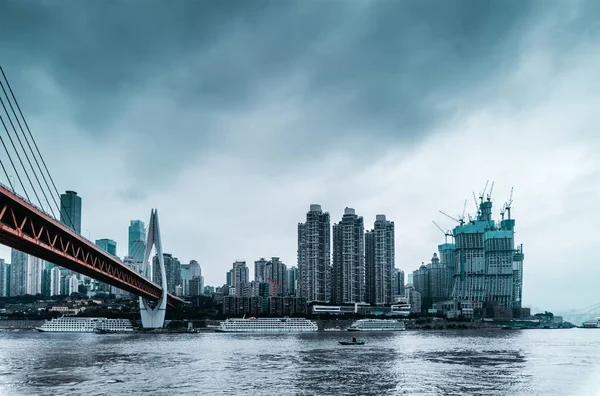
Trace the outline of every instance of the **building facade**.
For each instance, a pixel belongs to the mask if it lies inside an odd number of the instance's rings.
[[[81,234],[81,222],[82,204],[82,200],[75,191],[68,190],[60,196],[61,205],[60,216],[60,222],[75,231],[76,233]]]
[[[61,271],[59,267],[55,266],[50,270],[50,296],[60,295],[61,293]]]
[[[265,258],[259,258],[261,259],[255,261],[254,264],[254,280],[258,282],[266,282],[266,280],[265,269],[268,262]]]
[[[288,269],[287,274],[287,294],[291,296],[298,296],[298,268],[294,266],[293,266]]]
[[[449,276],[449,272],[445,264],[441,263],[437,253],[434,253],[430,263],[426,265],[422,264],[419,269],[413,272],[413,285],[416,290],[421,293],[422,311],[424,312],[434,307],[434,304],[449,299],[449,289],[448,284]]]
[[[231,286],[237,289],[238,288],[242,287],[242,285],[249,282],[249,269],[246,265],[246,261],[236,261],[233,263],[232,274],[232,282]]]
[[[466,224],[461,224],[454,228],[453,233],[455,241],[453,282],[451,300],[471,302],[475,311],[482,311],[486,306],[493,307],[497,316],[506,316],[507,312],[519,312],[522,306],[522,279],[524,255],[522,245],[515,249],[514,234],[515,220],[511,218],[510,203],[502,213],[502,220],[496,223],[492,218],[492,207],[491,196],[486,199],[480,197],[479,211],[476,219]],[[508,213],[508,219],[503,217]]]
[[[331,246],[330,216],[328,212],[323,212],[320,205],[312,204],[306,216],[306,223],[298,223],[298,260],[299,282],[300,297],[305,298],[309,302],[326,302],[330,300],[330,296]]]
[[[171,254],[167,253],[163,253],[163,257],[165,268],[166,275],[167,279],[167,291],[175,295],[177,286],[181,286],[181,265],[180,261]],[[162,279],[158,258],[158,256],[154,255],[152,263],[153,266],[152,271],[152,281],[157,284],[161,285]]]
[[[109,239],[104,238],[106,239],[99,239],[95,241],[96,246],[113,256],[117,257],[117,245],[116,241]]]
[[[397,296],[404,297],[405,295],[404,286],[405,288],[405,276],[404,271],[396,268],[394,270],[394,283],[393,288],[394,288],[393,292],[395,296]]]
[[[339,304],[365,302],[365,259],[364,222],[362,217],[357,216],[354,209],[346,207],[342,219],[339,223],[333,225],[333,255],[331,275],[332,302]]]
[[[131,220],[130,225],[128,229],[128,256],[131,257],[134,262],[138,263],[142,263],[144,258],[146,239],[146,232],[145,223],[140,220]]]
[[[393,303],[394,293],[395,245],[395,233],[394,222],[387,220],[385,215],[380,214],[376,216],[373,230],[367,232],[365,237],[366,245],[366,290],[367,302],[377,305],[384,305]]]
[[[273,284],[276,283],[277,287],[277,295],[281,296],[285,296],[287,293],[287,267],[284,263],[280,261],[279,257],[272,257],[265,266],[264,276],[265,278],[265,282]]]
[[[8,296],[8,293],[6,289],[6,285],[10,283],[6,281],[8,277],[7,275],[7,271],[6,271],[9,266],[5,261],[5,260],[0,258],[0,295],[1,297]]]
[[[32,295],[41,294],[42,284],[43,263],[41,259],[27,254],[11,248],[11,255],[10,296]]]

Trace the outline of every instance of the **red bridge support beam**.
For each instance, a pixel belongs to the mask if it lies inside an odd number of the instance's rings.
[[[92,243],[0,184],[0,243],[57,265],[74,271],[151,300],[158,300],[161,294],[161,287],[155,284],[122,263],[117,258],[112,256],[100,249]],[[167,303],[172,306],[177,305],[183,301],[169,293]]]

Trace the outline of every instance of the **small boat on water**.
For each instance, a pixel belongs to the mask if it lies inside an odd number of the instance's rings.
[[[354,337],[353,336],[352,341],[339,341],[337,342],[341,345],[364,345],[365,343],[365,341],[359,341]]]

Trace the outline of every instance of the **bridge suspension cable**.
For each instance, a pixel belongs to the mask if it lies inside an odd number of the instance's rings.
[[[11,86],[1,66],[0,65],[0,70],[7,87],[10,92],[12,99],[9,97],[3,85],[2,86],[3,93],[6,97],[14,117],[26,143],[28,148],[31,153],[40,175],[56,207],[58,207],[55,196],[49,186],[48,182],[35,153],[23,128],[21,121],[14,108],[13,103],[17,106],[19,113],[24,124],[26,124],[26,121],[19,106]],[[48,200],[48,196],[46,195],[46,191],[39,180],[37,171],[34,170],[34,174],[46,201],[54,217],[56,217],[52,208],[51,202]],[[29,131],[30,138],[35,143],[33,136]],[[42,160],[41,155],[38,149],[38,154]],[[33,170],[33,167],[29,161],[29,163]]]
[[[64,213],[67,220],[71,228],[74,228],[74,223],[60,198],[60,194],[57,188],[53,178],[41,153],[38,146],[11,86],[1,65],[0,66],[0,72],[7,87],[10,94],[10,98],[3,85],[2,89],[16,121],[30,151],[39,170],[39,174],[45,185],[52,200],[60,215]],[[33,166],[23,145],[16,129],[13,124],[13,128],[17,136],[22,149],[25,154],[29,164],[41,189],[45,200],[53,216],[58,219],[46,194],[46,190],[40,181],[38,173]],[[41,208],[44,209],[44,205],[41,202],[34,187],[30,180],[33,189]],[[23,165],[17,150],[11,137],[11,142],[19,159]],[[30,200],[29,196],[22,182],[20,183],[25,192],[26,198]],[[2,105],[10,121],[10,115],[3,103]],[[17,110],[23,123],[21,123],[17,115]],[[25,167],[23,166],[26,176],[29,177]],[[19,172],[15,172],[20,180]],[[33,148],[29,141],[30,139],[33,144]],[[8,128],[5,126],[7,133],[8,135]],[[13,108],[12,101],[15,105]],[[27,135],[24,131],[27,130]],[[5,150],[8,152],[5,145]],[[54,190],[52,191],[51,184]],[[22,128],[24,124],[25,129]],[[29,140],[27,136],[29,135]]]

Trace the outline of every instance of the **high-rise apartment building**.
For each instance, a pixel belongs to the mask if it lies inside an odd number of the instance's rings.
[[[307,301],[326,302],[330,300],[330,295],[331,291],[330,286],[331,257],[330,253],[331,245],[330,216],[328,212],[323,212],[320,205],[312,204],[306,216],[306,223],[298,223],[298,259],[299,281],[300,296],[307,299]]]
[[[272,257],[265,266],[264,274],[265,278],[265,282],[276,283],[277,287],[277,295],[284,296],[287,292],[287,267],[284,263],[280,261],[279,257]]]
[[[405,295],[405,289],[404,291],[405,283],[405,276],[404,271],[398,269],[396,267],[394,271],[395,275],[393,287],[394,288],[393,293],[396,296],[404,297]]]
[[[356,303],[365,301],[365,260],[364,225],[363,218],[356,215],[355,210],[347,207],[344,212],[342,219],[339,223],[333,225],[333,255],[331,275],[331,286],[332,290],[331,299],[333,303]]]
[[[433,308],[435,303],[448,300],[449,296],[448,278],[448,270],[445,264],[441,263],[436,252],[434,253],[430,263],[426,265],[422,264],[419,269],[413,272],[413,284],[415,289],[421,293],[422,311]]]
[[[421,293],[416,290],[415,289],[412,284],[408,283],[405,287],[405,295],[410,305],[410,313],[420,313],[422,305],[421,298]]]
[[[171,254],[167,253],[163,253],[163,258],[167,280],[167,291],[170,293],[175,294],[177,286],[181,286],[181,271],[180,267],[181,265],[180,261]],[[155,255],[152,262],[153,267],[152,270],[152,278],[153,282],[160,285],[162,281],[162,275],[161,275],[158,257],[159,256]]]
[[[191,260],[189,264],[190,274],[191,278],[196,277],[202,276],[201,266],[200,266],[199,262],[195,260]]]
[[[105,239],[99,239],[95,241],[96,246],[113,256],[117,256],[117,245],[116,241],[109,239],[103,238]]]
[[[254,280],[258,282],[266,282],[265,269],[268,262],[265,258],[259,258],[261,259],[255,261],[254,264]]]
[[[6,268],[6,265],[5,260],[0,258],[0,297],[5,296],[7,296],[5,289],[6,279],[7,278],[5,266]]]
[[[233,263],[232,274],[232,285],[230,286],[237,288],[249,282],[249,269],[246,265],[246,261],[236,261]]]
[[[11,248],[11,274],[10,295],[13,296],[41,294],[42,276],[43,264],[41,259],[27,254]]]
[[[128,231],[128,255],[132,258],[134,262],[138,263],[142,263],[144,258],[146,239],[146,232],[145,223],[140,220],[131,220],[130,225]]]
[[[395,233],[394,222],[387,220],[385,215],[380,214],[376,216],[373,230],[367,232],[365,236],[366,264],[366,292],[367,302],[377,305],[392,304],[395,291],[393,287],[394,279],[395,257]]]
[[[61,205],[60,216],[60,222],[75,231],[76,233],[81,234],[81,222],[82,204],[82,200],[75,191],[68,190],[60,196]]]
[[[61,293],[61,272],[59,267],[55,266],[50,270],[50,296],[60,295]]]
[[[287,283],[286,290],[288,295],[293,296],[298,296],[298,268],[294,266],[293,266],[288,269],[287,274]]]

